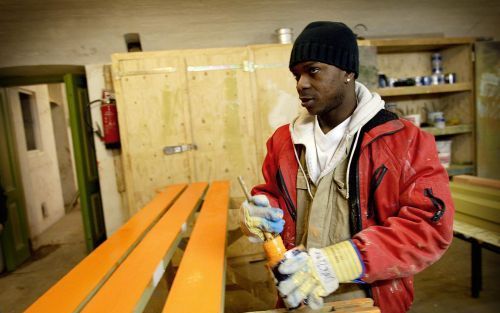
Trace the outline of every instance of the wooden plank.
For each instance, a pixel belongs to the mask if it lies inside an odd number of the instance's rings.
[[[331,312],[333,311],[341,313],[353,312],[362,313],[378,313],[380,312],[379,308],[373,306],[373,299],[369,298],[360,298],[356,299],[337,301],[326,303],[324,305],[321,309],[317,310],[311,310],[308,306],[303,306],[293,311],[299,313],[318,313]],[[246,313],[284,313],[289,311],[286,309],[275,309],[271,310],[250,312]]]
[[[187,185],[173,185],[166,189],[164,193],[159,194],[148,204],[128,221],[108,239],[82,261],[26,310],[26,312],[40,313],[45,312],[72,312],[79,311],[89,300],[130,253],[147,232],[178,197]]]
[[[186,222],[201,202],[201,198],[207,187],[207,183],[192,183],[148,233],[141,242],[108,280],[105,284],[83,309],[82,312],[129,312],[142,311],[159,280],[162,276],[169,261],[182,235]]]
[[[226,233],[229,199],[229,182],[213,182],[208,191],[203,205],[172,286],[163,311],[165,313],[196,312],[224,312],[225,260]]]
[[[453,177],[453,182],[458,183],[475,185],[476,186],[488,187],[498,189],[500,189],[500,180],[480,177],[469,175],[458,175]]]
[[[474,238],[480,242],[484,242],[500,248],[500,233],[498,232],[492,231],[479,227],[473,225],[465,222],[454,220],[453,231],[464,235],[465,237]]]

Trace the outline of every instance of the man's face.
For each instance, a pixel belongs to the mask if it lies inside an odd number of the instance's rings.
[[[348,74],[344,71],[332,65],[327,64],[315,61],[308,61],[296,64],[291,70],[296,79],[297,83],[296,88],[303,107],[307,109],[310,114],[315,115],[323,115],[327,114],[333,110],[340,108],[343,102],[346,90],[346,86],[345,82]]]

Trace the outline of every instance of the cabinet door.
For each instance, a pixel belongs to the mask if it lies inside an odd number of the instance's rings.
[[[245,66],[248,56],[248,48],[226,48],[193,51],[186,53],[188,99],[193,140],[197,147],[194,157],[196,181],[231,180],[231,196],[244,196],[237,182],[236,177],[242,175],[250,187],[257,183],[260,170],[260,166],[257,162],[257,148],[254,132],[254,118],[253,113],[255,109],[252,104],[252,92],[250,78],[251,74]]]
[[[295,86],[296,82],[288,67],[291,49],[292,45],[267,45],[263,46],[254,46],[250,47],[253,55],[254,71],[254,84],[256,127],[256,139],[258,146],[258,164],[261,165],[264,159],[266,152],[266,141],[279,126],[289,123],[296,117],[300,109],[300,103]]]
[[[147,53],[114,56],[113,71],[114,84],[117,100],[122,150],[122,156],[129,212],[133,214],[152,199],[156,190],[170,184],[193,181],[192,151],[185,151],[173,148],[193,143],[189,121],[189,106],[187,106],[185,68],[184,63],[178,52],[170,52]],[[164,150],[168,146],[173,153],[165,154]]]

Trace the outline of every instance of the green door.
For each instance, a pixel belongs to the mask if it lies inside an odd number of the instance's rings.
[[[94,148],[93,133],[91,125],[91,120],[87,90],[85,77],[72,74],[65,74],[64,79],[68,100],[71,130],[73,143],[78,185],[80,196],[80,203],[84,226],[86,243],[88,251],[91,251],[106,239],[105,226],[99,184],[96,156]]]
[[[0,234],[1,245],[5,260],[5,266],[7,271],[12,271],[30,256],[29,237],[24,198],[16,147],[14,140],[13,127],[11,124],[10,111],[5,98],[5,93],[3,89],[0,92],[0,183],[5,191],[7,198],[6,202],[7,214],[7,221],[3,230]]]

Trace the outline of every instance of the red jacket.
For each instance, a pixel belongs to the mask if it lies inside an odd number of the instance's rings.
[[[362,127],[357,146],[350,153],[354,153],[349,174],[349,199],[352,240],[358,249],[365,267],[361,280],[369,284],[372,297],[383,313],[399,313],[408,311],[413,301],[413,276],[439,259],[449,246],[453,236],[453,221],[454,209],[450,193],[447,173],[438,160],[435,142],[433,136],[420,130],[408,121],[399,119],[394,114],[382,109],[375,117]],[[256,186],[252,191],[253,194],[265,194],[269,199],[272,206],[279,207],[284,211],[285,226],[282,237],[288,250],[295,246],[295,235],[296,181],[298,167],[288,124],[277,129],[267,143],[267,153],[263,166],[264,184]]]

